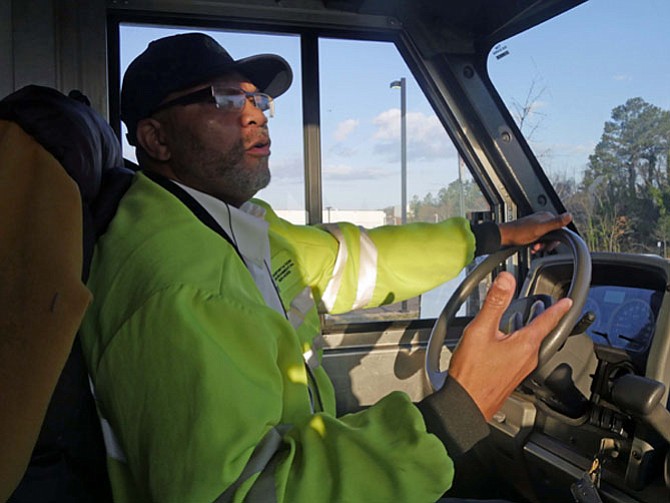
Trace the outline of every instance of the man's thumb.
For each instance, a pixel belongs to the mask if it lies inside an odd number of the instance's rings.
[[[479,326],[484,325],[493,330],[497,331],[501,319],[503,314],[509,305],[514,294],[516,283],[514,276],[507,272],[501,272],[495,279],[486,296],[483,306],[473,322],[476,321]]]

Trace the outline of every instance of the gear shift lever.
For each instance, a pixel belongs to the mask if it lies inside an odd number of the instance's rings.
[[[665,385],[660,382],[641,376],[628,374],[619,378],[614,384],[612,391],[612,400],[619,408],[628,414],[643,421],[653,428],[666,442],[670,443],[670,412],[661,401],[665,391]]]

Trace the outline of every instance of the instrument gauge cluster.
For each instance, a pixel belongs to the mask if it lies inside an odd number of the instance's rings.
[[[637,287],[614,285],[592,285],[584,311],[591,311],[595,316],[595,321],[586,331],[595,343],[620,348],[633,353],[641,353],[648,350],[654,331],[658,312],[662,298],[662,292]]]
[[[655,336],[670,337],[670,327],[656,327],[669,316],[660,314],[670,309],[670,299],[664,303],[666,293],[670,291],[670,263],[659,256],[605,253],[592,253],[592,271],[590,287],[582,314],[591,313],[592,323],[582,330],[597,346],[609,348],[626,353],[638,372],[644,373]],[[566,295],[569,288],[572,271],[572,264],[569,258],[550,256],[539,259],[534,263],[524,287],[529,294],[546,294],[558,299]],[[670,347],[670,341],[660,341],[659,348]],[[662,355],[652,355],[656,363],[663,363]]]

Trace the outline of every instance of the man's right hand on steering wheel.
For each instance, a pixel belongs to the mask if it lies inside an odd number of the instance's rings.
[[[450,378],[455,379],[469,394],[487,420],[491,419],[494,413],[500,409],[505,401],[528,374],[536,368],[538,361],[538,353],[541,342],[567,312],[572,304],[572,300],[568,298],[561,299],[535,318],[527,325],[507,335],[498,329],[503,314],[512,300],[515,290],[515,278],[509,273],[503,272],[498,275],[490,288],[480,312],[465,329],[460,342],[451,359],[448,372]]]
[[[546,362],[562,345],[583,306],[591,276],[590,256],[584,243],[577,235],[567,230],[558,230],[573,219],[567,213],[557,216],[547,212],[533,214],[513,222],[499,224],[501,250],[490,255],[470,273],[453,294],[433,327],[426,354],[426,371],[435,392],[418,403],[428,430],[439,437],[452,455],[458,455],[468,450],[489,433],[487,423],[516,388],[541,364]],[[564,243],[572,254],[575,262],[571,287],[564,299],[543,304],[544,312],[521,322],[526,324],[508,335],[499,329],[505,310],[515,320],[521,305],[508,309],[514,297],[516,282],[510,273],[501,273],[494,282],[479,313],[466,328],[451,359],[448,371],[440,370],[440,362],[448,326],[462,303],[483,277],[489,274],[492,268],[526,245],[536,251],[550,245],[553,241]],[[549,245],[538,245],[534,243],[546,233]]]
[[[465,329],[459,345],[452,357],[447,378],[440,388],[417,404],[423,416],[428,431],[436,435],[444,444],[451,456],[459,456],[489,434],[487,422],[502,405],[505,400],[521,382],[537,365],[539,348],[542,341],[555,327],[572,305],[572,299],[563,298],[540,314],[527,325],[505,336],[499,329],[499,323],[513,296],[515,287],[514,277],[508,273],[501,273],[494,282],[479,313]]]

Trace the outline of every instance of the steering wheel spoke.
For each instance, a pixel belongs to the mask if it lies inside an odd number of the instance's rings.
[[[552,296],[541,294],[522,297],[513,300],[501,319],[500,330],[507,334],[519,329],[531,322],[532,320],[555,302]]]

